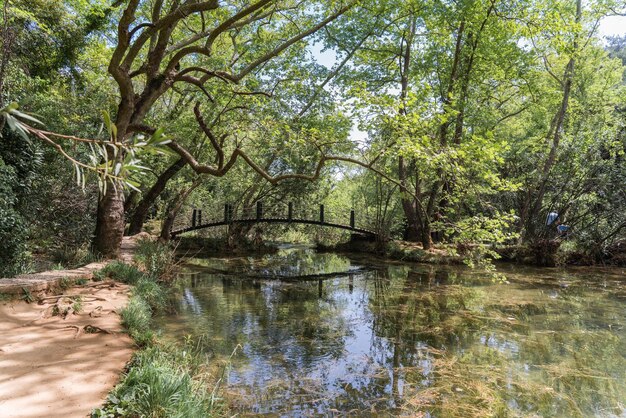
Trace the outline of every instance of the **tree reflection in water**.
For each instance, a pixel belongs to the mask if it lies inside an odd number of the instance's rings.
[[[296,415],[347,413],[366,415],[376,413],[445,416],[493,416],[522,415],[561,416],[618,415],[623,412],[622,400],[626,398],[626,321],[623,316],[625,300],[610,295],[624,294],[625,281],[572,275],[552,277],[539,270],[507,271],[509,284],[493,283],[489,276],[464,269],[378,263],[366,272],[339,274],[357,266],[346,258],[335,254],[317,254],[308,249],[280,253],[270,257],[211,260],[191,260],[193,274],[184,284],[178,303],[178,314],[160,319],[164,333],[172,338],[206,335],[206,348],[215,364],[221,364],[239,343],[243,349],[235,356],[228,377],[227,395],[236,411]],[[339,273],[326,280],[287,281],[244,278],[261,274],[271,277],[318,274],[329,271]]]

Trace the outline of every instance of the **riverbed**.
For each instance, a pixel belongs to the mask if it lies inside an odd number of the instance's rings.
[[[223,367],[223,393],[234,413],[285,416],[351,415],[356,416],[483,416],[626,417],[626,272],[622,269],[537,269],[508,265],[498,266],[498,274],[459,267],[412,264],[318,252],[306,247],[286,246],[273,255],[212,258],[187,258],[181,271],[181,289],[175,301],[176,313],[157,319],[165,339],[200,338],[208,362]]]

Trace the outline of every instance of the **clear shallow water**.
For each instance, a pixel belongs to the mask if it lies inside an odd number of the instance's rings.
[[[181,340],[185,335],[206,336],[205,349],[214,365],[226,360],[237,347],[227,374],[226,396],[237,413],[283,416],[340,415],[507,416],[626,416],[626,273],[622,270],[586,270],[528,269],[502,266],[507,282],[494,281],[490,275],[460,268],[382,262],[366,258],[351,260],[336,254],[318,254],[308,248],[289,248],[268,256],[219,259],[189,259],[184,272],[177,314],[158,319],[164,336]]]

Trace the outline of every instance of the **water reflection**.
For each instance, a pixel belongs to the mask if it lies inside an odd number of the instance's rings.
[[[228,358],[237,345],[242,345],[228,374],[228,391],[234,409],[242,413],[271,413],[279,416],[349,414],[355,415],[510,416],[626,416],[626,325],[623,275],[606,272],[599,275],[540,270],[507,270],[508,284],[494,283],[489,276],[458,268],[375,263],[370,260],[351,261],[336,254],[319,254],[307,249],[291,249],[268,257],[192,260],[178,302],[179,314],[159,319],[165,335],[178,339],[186,335],[208,335],[206,350],[213,355],[212,361]],[[259,277],[295,278],[299,275],[325,277],[313,280],[264,280]]]

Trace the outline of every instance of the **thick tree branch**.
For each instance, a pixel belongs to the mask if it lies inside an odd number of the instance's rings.
[[[236,75],[231,76],[238,82],[251,72],[264,63],[277,56],[283,51],[292,45],[300,41],[310,35],[316,32],[342,15],[356,4],[356,0],[352,0],[346,5],[316,25],[315,25],[307,30],[300,33],[254,61],[247,66]]]
[[[224,153],[222,148],[219,142],[212,132],[206,124],[200,113],[200,104],[201,103],[197,102],[194,108],[194,113],[197,121],[202,130],[206,135],[209,139],[213,147],[217,154],[217,160],[218,168],[222,168],[224,163]]]

